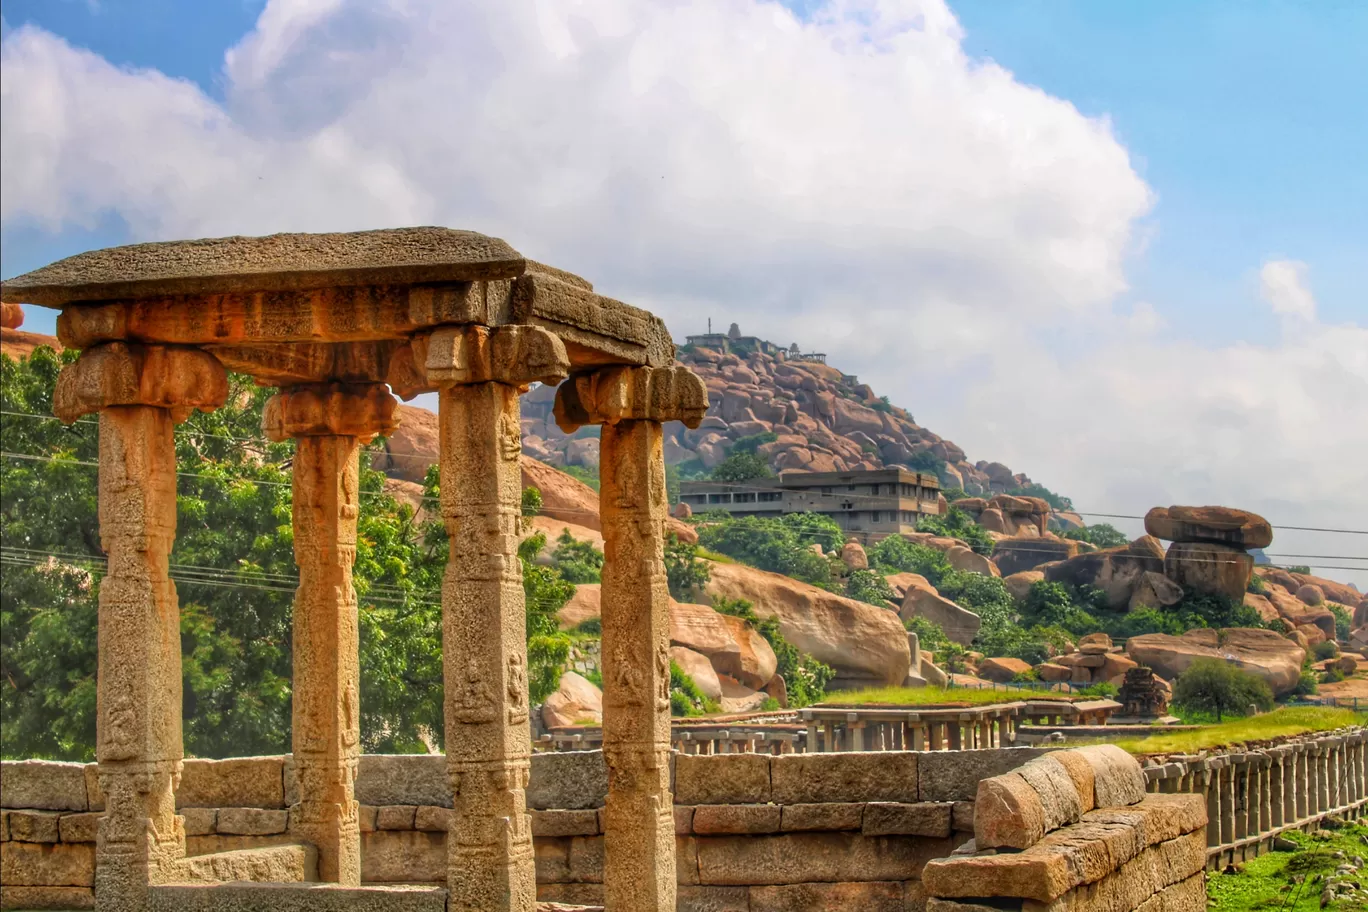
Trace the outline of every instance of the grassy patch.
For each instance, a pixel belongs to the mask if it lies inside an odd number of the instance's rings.
[[[960,705],[979,706],[1015,702],[1025,700],[1055,700],[1069,702],[1079,698],[1075,695],[1061,692],[1014,689],[942,688],[928,686],[915,688],[891,687],[837,692],[828,695],[823,705],[892,705],[901,706]]]
[[[1363,718],[1347,709],[1302,706],[1283,708],[1267,713],[1208,726],[1199,730],[1157,734],[1141,739],[1127,739],[1115,743],[1134,754],[1166,753],[1189,753],[1218,746],[1253,741],[1261,741],[1319,731],[1325,731],[1360,723]]]
[[[1213,875],[1208,882],[1209,909],[1217,912],[1319,912],[1325,876],[1345,861],[1335,857],[1337,852],[1347,856],[1367,856],[1368,849],[1363,840],[1368,837],[1368,826],[1350,825],[1333,833],[1323,830],[1314,835],[1295,831],[1285,832],[1284,837],[1298,844],[1298,852],[1271,852],[1244,864],[1240,873]],[[1333,910],[1360,909],[1360,904],[1349,901],[1333,903],[1325,908]],[[1302,879],[1303,883],[1293,883],[1294,878]]]
[[[735,560],[729,556],[712,551],[705,548],[699,547],[697,551],[697,557],[720,564],[736,564]]]

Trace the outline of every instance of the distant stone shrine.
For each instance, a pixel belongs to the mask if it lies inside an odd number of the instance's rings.
[[[1158,683],[1151,668],[1143,666],[1127,669],[1118,697],[1123,707],[1123,714],[1128,717],[1156,719],[1166,716],[1168,707],[1168,694]]]
[[[83,353],[58,377],[53,412],[65,422],[99,414],[99,520],[109,566],[99,593],[97,761],[106,810],[97,830],[95,898],[101,912],[170,908],[367,908],[531,911],[536,899],[531,827],[525,800],[530,752],[524,600],[516,551],[520,510],[520,396],[532,382],[559,384],[555,413],[563,430],[602,424],[604,752],[611,776],[605,815],[604,895],[609,911],[674,910],[676,902],[675,839],[668,764],[670,723],[667,584],[663,560],[666,496],[661,425],[670,420],[696,427],[709,406],[703,382],[674,361],[675,346],[660,318],[598,294],[580,277],[529,261],[501,240],[463,231],[427,227],[338,234],[290,234],[142,244],[82,253],[2,283],[0,301],[56,307],[61,343]],[[264,429],[273,440],[297,439],[293,476],[294,544],[300,579],[294,610],[293,772],[298,790],[287,815],[294,845],[189,858],[174,795],[182,770],[180,610],[167,567],[176,527],[175,422],[224,404],[229,369],[280,389],[265,408]],[[406,399],[428,391],[439,394],[441,513],[451,541],[442,597],[447,762],[454,795],[446,891],[361,886],[358,806],[353,792],[360,749],[357,602],[352,583],[358,516],[358,449],[398,424],[393,392]],[[278,883],[253,900],[227,881],[295,881],[299,891],[285,898]]]

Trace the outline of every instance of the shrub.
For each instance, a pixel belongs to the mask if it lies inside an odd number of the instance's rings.
[[[1342,682],[1345,678],[1344,672],[1336,666],[1332,665],[1325,670],[1320,676],[1319,683],[1335,683]]]
[[[1131,637],[1154,633],[1160,633],[1178,636],[1186,631],[1178,618],[1164,611],[1146,606],[1142,606],[1105,625],[1107,633],[1115,639],[1127,639]]]
[[[886,607],[888,602],[897,603],[896,594],[883,575],[871,570],[856,570],[851,572],[847,581],[846,593],[848,597],[880,607]]]
[[[904,626],[909,632],[918,635],[919,648],[938,653],[949,641],[942,627],[934,622],[924,617],[914,616],[904,621]]]
[[[600,582],[604,556],[592,543],[579,541],[573,538],[567,528],[557,539],[557,545],[552,554],[553,565],[567,581],[575,584]]]
[[[730,449],[729,455],[734,455],[750,453],[755,453],[760,446],[776,441],[778,437],[777,433],[770,431],[739,437]]]
[[[1018,673],[1012,676],[1010,683],[1025,684],[1038,682],[1041,680],[1038,673],[1034,668],[1030,670]]]
[[[977,553],[988,555],[992,553],[995,543],[986,531],[975,523],[968,513],[952,506],[948,513],[942,516],[925,516],[918,520],[917,530],[941,536],[956,538],[970,547]]]
[[[1348,641],[1352,626],[1352,615],[1345,607],[1336,603],[1325,603],[1327,607],[1335,617],[1336,639],[1343,641]]]
[[[758,568],[775,572],[830,590],[834,589],[835,567],[840,563],[834,558],[814,553],[808,546],[813,540],[828,548],[834,548],[844,539],[840,528],[832,519],[814,514],[802,513],[776,518],[749,516],[701,525],[699,529],[700,545]]]
[[[692,678],[675,662],[670,662],[670,695],[672,716],[696,716],[719,711],[719,707],[716,702],[708,698],[701,692]]]
[[[521,491],[521,515],[523,519],[522,525],[524,530],[530,528],[532,518],[540,514],[543,507],[543,499],[539,488],[529,486]]]
[[[911,572],[922,575],[934,586],[938,586],[945,575],[953,570],[948,560],[942,552],[924,545],[914,544],[899,535],[890,535],[866,551],[870,565],[885,573]]]
[[[1315,661],[1319,661],[1334,658],[1339,655],[1339,650],[1337,644],[1332,641],[1325,641],[1315,645],[1312,649]]]
[[[575,628],[575,632],[586,635],[602,637],[602,625],[601,618],[588,618],[578,624]]]
[[[584,483],[596,491],[600,490],[600,481],[598,469],[590,469],[577,465],[563,465],[556,467],[562,472]]]
[[[1102,523],[1065,531],[1062,536],[1067,539],[1087,542],[1101,548],[1119,547],[1128,543],[1127,537],[1113,526],[1107,523]]]
[[[1037,483],[1032,483],[1011,489],[1005,493],[1014,496],[1024,496],[1042,498],[1055,510],[1066,511],[1073,511],[1072,499],[1057,494],[1044,486]]]
[[[1293,691],[1293,696],[1308,696],[1316,694],[1318,689],[1318,684],[1316,675],[1311,671],[1307,669],[1303,669],[1301,673],[1297,684]]]
[[[1167,612],[1177,618],[1185,630],[1204,627],[1213,628],[1241,627],[1262,628],[1266,626],[1256,609],[1241,602],[1236,602],[1222,595],[1188,592],[1178,603],[1168,608]]]
[[[711,477],[714,481],[733,483],[773,478],[774,474],[764,458],[753,452],[733,452],[712,470]]]
[[[1033,626],[1056,627],[1075,635],[1081,635],[1099,630],[1101,625],[1094,615],[1078,605],[1070,588],[1060,583],[1041,580],[1034,583],[1028,592],[1021,609],[1022,622]]]
[[[1261,577],[1256,574],[1251,575],[1246,591],[1250,593],[1261,595],[1267,593],[1267,585]]]
[[[939,477],[942,473],[946,465],[945,461],[935,456],[927,449],[917,453],[910,459],[905,462],[906,467],[914,471],[935,475]]]
[[[1285,568],[1289,573],[1307,576],[1311,575],[1311,568],[1307,565],[1293,565]]]
[[[1273,704],[1273,695],[1268,685],[1263,679],[1228,662],[1214,658],[1197,660],[1175,680],[1173,690],[1173,703],[1189,711],[1202,711],[1214,713],[1218,722],[1226,715],[1244,716],[1251,705],[1263,710],[1270,709]]]
[[[667,538],[664,556],[669,591],[677,601],[689,601],[696,597],[711,578],[711,572],[706,562],[698,557],[698,545],[682,541],[673,531]]]

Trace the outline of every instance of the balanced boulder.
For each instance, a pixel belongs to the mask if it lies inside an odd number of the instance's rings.
[[[933,591],[929,591],[916,587],[910,587],[906,594],[899,615],[904,621],[916,617],[922,617],[940,626],[951,640],[962,645],[970,645],[977,634],[982,623],[978,615]]]
[[[1244,510],[1218,506],[1173,506],[1152,508],[1144,519],[1147,534],[1172,542],[1206,542],[1231,546],[1243,550],[1268,547],[1273,541],[1272,525],[1262,517]]]

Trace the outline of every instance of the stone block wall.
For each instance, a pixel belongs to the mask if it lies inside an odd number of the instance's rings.
[[[922,881],[928,894],[926,912],[980,912],[985,909],[1019,912],[1069,912],[1088,909],[1152,912],[1204,912],[1206,904],[1205,868],[1205,801],[1193,794],[1145,794],[1145,777],[1138,762],[1115,746],[1103,745],[1049,754],[980,784],[975,804],[975,838],[946,857],[926,864]]]
[[[1037,748],[1011,748],[973,751],[673,756],[679,910],[770,912],[849,909],[889,912],[923,908],[922,869],[930,859],[946,856],[974,832],[974,798],[980,780],[1007,772],[1044,753]],[[92,765],[8,760],[0,766],[0,907],[84,909],[93,905],[95,823],[103,806]],[[355,789],[361,808],[362,882],[436,883],[445,880],[447,819],[453,805],[443,755],[368,755],[362,758]],[[535,754],[527,799],[532,819],[539,898],[567,902],[601,903],[603,866],[603,808],[608,776],[599,751]],[[176,798],[191,855],[292,843],[287,821],[296,786],[289,756],[187,761]]]

